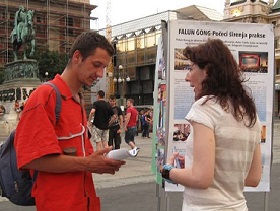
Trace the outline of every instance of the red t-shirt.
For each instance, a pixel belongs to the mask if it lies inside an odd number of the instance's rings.
[[[50,154],[63,154],[63,149],[70,147],[74,147],[77,149],[76,156],[87,156],[93,152],[93,148],[87,136],[87,118],[84,108],[72,98],[72,94],[68,86],[58,74],[53,81],[59,89],[62,96],[62,107],[58,123],[56,124],[55,112],[56,94],[52,87],[48,85],[44,85],[37,88],[30,96],[26,104],[20,121],[17,127],[15,139],[15,147],[17,154],[18,167],[20,168],[35,159]],[[41,211],[57,210],[61,211],[78,210],[87,210],[100,211],[100,205],[99,199],[96,195],[91,173],[80,171],[81,172],[61,173],[59,174],[55,173],[39,172],[36,182],[33,186],[32,195],[35,196],[37,209]],[[82,131],[85,129],[84,134]]]
[[[138,112],[135,108],[134,106],[127,108],[126,114],[127,113],[131,113],[130,119],[127,125],[127,127],[133,127],[137,125],[138,116]]]

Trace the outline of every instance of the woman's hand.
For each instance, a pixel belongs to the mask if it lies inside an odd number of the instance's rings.
[[[182,154],[181,156],[178,152],[176,152],[172,154],[166,163],[166,165],[174,166],[175,161],[174,163],[175,159],[177,163],[178,162],[180,163],[175,165],[178,165],[176,166],[180,165],[180,168],[185,168],[185,158]]]

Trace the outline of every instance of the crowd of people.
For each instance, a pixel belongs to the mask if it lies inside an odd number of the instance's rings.
[[[13,110],[16,112],[17,116],[17,120],[19,120],[21,112],[22,112],[24,107],[24,103],[23,101],[21,105],[18,100],[15,100],[13,107]],[[4,105],[0,105],[0,116],[4,116],[7,112],[7,111]],[[9,114],[9,111],[8,112]]]
[[[133,99],[127,99],[127,105],[126,114],[124,115],[120,107],[116,105],[116,95],[110,95],[109,100],[105,99],[105,93],[102,89],[97,92],[97,101],[94,102],[88,118],[88,126],[90,129],[91,135],[91,143],[96,145],[96,150],[107,148],[108,146],[112,146],[113,149],[120,149],[121,141],[121,133],[124,132],[124,139],[127,144],[134,150],[136,155],[139,153],[140,148],[135,146],[135,137],[137,133],[138,119],[138,112],[134,106],[134,102]]]

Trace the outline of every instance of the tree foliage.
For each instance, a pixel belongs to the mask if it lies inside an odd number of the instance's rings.
[[[61,74],[66,66],[68,61],[68,55],[64,53],[60,53],[56,51],[50,51],[48,47],[49,46],[41,46],[36,49],[36,51],[35,56],[31,58],[37,60],[39,64],[39,79],[43,79],[47,77],[50,79],[54,78],[56,74]],[[45,75],[47,71],[48,75]]]

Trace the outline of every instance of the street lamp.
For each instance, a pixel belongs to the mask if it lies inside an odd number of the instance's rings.
[[[125,83],[130,81],[130,77],[129,76],[125,76],[124,66],[120,65],[116,68],[116,73],[113,79],[114,83],[117,83],[117,92],[118,91],[121,89],[118,89],[121,85],[122,90],[121,93],[121,105],[123,105],[124,107],[125,101],[124,103],[125,95],[125,91],[126,91],[125,89],[127,84]]]
[[[44,81],[48,81],[48,76],[49,74],[47,70],[45,73],[45,77]]]
[[[122,72],[123,68],[122,64],[121,66],[120,64],[117,70],[116,68],[117,73],[114,77],[113,80],[114,82],[118,82],[121,83],[122,81],[121,75],[120,72]]]

